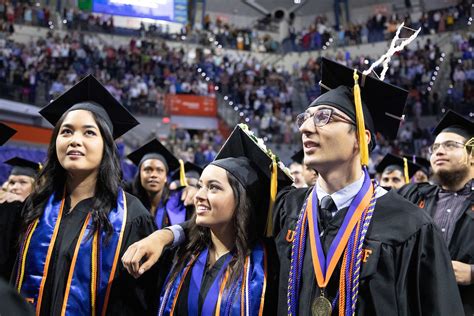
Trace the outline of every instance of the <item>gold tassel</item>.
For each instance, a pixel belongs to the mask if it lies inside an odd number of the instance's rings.
[[[180,169],[180,186],[188,186],[186,179],[185,172],[184,161],[181,159],[179,159]]]
[[[38,171],[40,171],[44,168],[43,167],[42,163],[38,163]]]
[[[356,114],[356,122],[358,139],[360,150],[361,164],[364,166],[368,166],[369,160],[369,152],[367,142],[365,135],[365,125],[362,107],[361,94],[360,88],[358,82],[359,77],[356,69],[354,69],[354,87],[353,91],[354,95],[354,99]]]
[[[272,169],[271,173],[270,192],[270,198],[269,207],[265,232],[265,236],[267,237],[271,237],[273,233],[273,208],[275,201],[277,193],[278,185],[278,167],[275,156],[272,156]]]
[[[404,157],[403,159],[404,163],[404,174],[405,182],[408,183],[409,183],[410,179],[409,178],[408,161],[407,158]]]

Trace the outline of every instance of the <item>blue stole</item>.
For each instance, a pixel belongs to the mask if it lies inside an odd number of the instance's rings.
[[[99,230],[93,233],[93,228],[91,214],[89,213],[82,227],[70,266],[66,288],[62,305],[62,315],[105,315],[110,294],[111,287],[117,267],[127,216],[126,196],[123,190],[119,189],[117,204],[115,208],[110,211],[108,218],[113,228],[113,233],[106,243],[106,233]],[[65,197],[59,200],[52,194],[45,207],[43,214],[29,226],[24,238],[20,252],[17,272],[16,287],[23,297],[35,307],[37,316],[40,312],[43,294],[52,253],[63,214]]]
[[[155,215],[155,222],[158,228],[159,229],[163,228],[164,219],[166,215],[169,220],[169,225],[179,224],[184,222],[186,219],[186,208],[181,200],[182,190],[178,189],[176,190],[170,191],[169,196],[165,203],[161,201],[157,208]]]
[[[251,253],[246,259],[244,269],[239,277],[231,284],[226,284],[229,272],[227,267],[231,257],[230,253],[226,259],[221,270],[211,286],[207,294],[202,307],[201,315],[205,316],[214,315],[221,316],[225,315],[240,316],[242,306],[245,310],[242,312],[249,315],[262,315],[266,288],[267,276],[267,255],[263,243],[258,242]],[[168,276],[167,285],[164,289],[160,297],[160,306],[158,315],[172,315],[180,293],[179,293],[188,273],[191,271],[191,275],[190,286],[188,296],[188,316],[198,316],[198,297],[201,290],[202,274],[205,270],[202,266],[203,257],[206,261],[208,249],[202,252],[191,259],[182,271],[180,271],[172,282],[169,282],[171,272]]]

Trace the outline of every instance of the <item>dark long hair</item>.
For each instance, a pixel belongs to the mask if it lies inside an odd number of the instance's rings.
[[[131,185],[131,193],[137,197],[147,209],[150,209],[151,205],[150,198],[147,192],[143,187],[141,183],[141,163],[138,168],[138,172],[135,176]],[[163,190],[161,197],[161,201],[165,201],[168,199],[169,193],[169,185],[167,181],[164,185]]]
[[[241,183],[230,173],[226,172],[230,186],[232,187],[234,197],[236,204],[232,220],[232,224],[235,234],[235,240],[233,252],[234,256],[229,265],[230,270],[229,281],[225,287],[229,286],[241,276],[245,262],[245,258],[249,255],[257,239],[256,226],[255,211],[248,195]],[[210,228],[197,225],[195,213],[190,221],[193,223],[188,234],[189,238],[188,242],[178,250],[171,276],[171,283],[176,278],[179,272],[183,270],[185,266],[193,256],[204,250],[207,247],[211,247],[212,245]]]
[[[113,230],[108,217],[109,212],[116,206],[119,188],[122,177],[122,173],[118,151],[113,138],[111,131],[104,120],[99,116],[91,112],[94,119],[97,124],[102,136],[104,143],[103,152],[103,156],[99,167],[92,206],[92,216],[94,231],[100,228],[109,236],[112,234]],[[54,193],[56,199],[62,198],[66,183],[67,173],[58,160],[56,149],[56,140],[61,126],[66,116],[70,112],[65,112],[55,126],[52,135],[48,149],[47,158],[43,168],[40,172],[38,176],[35,188],[26,202],[24,218],[27,226],[42,215],[45,207],[50,196]]]

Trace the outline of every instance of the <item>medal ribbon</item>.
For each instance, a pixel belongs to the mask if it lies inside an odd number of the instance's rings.
[[[342,225],[330,246],[327,256],[325,256],[320,238],[318,223],[318,200],[316,190],[313,191],[307,204],[305,211],[307,213],[311,251],[313,266],[317,282],[320,288],[325,288],[331,277],[355,227],[361,219],[362,213],[366,210],[369,205],[374,189],[368,174],[364,169],[364,181],[362,187],[350,205]]]

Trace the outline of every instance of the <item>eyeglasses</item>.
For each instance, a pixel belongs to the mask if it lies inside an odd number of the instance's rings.
[[[457,148],[461,148],[465,147],[465,144],[460,142],[454,141],[447,141],[440,143],[436,143],[432,144],[429,148],[429,153],[432,154],[437,151],[438,151],[440,147],[447,151],[452,151],[456,149]]]
[[[297,115],[296,119],[296,123],[299,129],[309,118],[313,117],[314,125],[318,127],[322,127],[326,125],[332,119],[334,120],[335,116],[339,119],[337,121],[345,122],[352,125],[356,124],[339,114],[335,112],[331,109],[324,108],[316,111],[312,113],[306,112],[300,113],[302,114]]]

